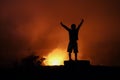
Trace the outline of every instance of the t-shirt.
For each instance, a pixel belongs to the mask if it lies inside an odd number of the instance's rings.
[[[69,31],[69,40],[72,41],[77,41],[78,39],[78,29],[72,30],[73,29],[69,29],[68,33]]]

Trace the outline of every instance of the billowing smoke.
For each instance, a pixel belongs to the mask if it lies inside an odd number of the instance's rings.
[[[119,47],[120,45],[120,38],[119,32],[120,30],[119,25],[120,27],[119,20],[120,16],[119,5],[120,1],[115,1],[109,0],[109,2],[106,0],[97,1],[95,0],[90,1],[72,0],[19,0],[0,0],[0,64],[2,65],[6,65],[10,64],[15,61],[19,61],[22,58],[26,56],[31,54],[30,51],[35,51],[37,55],[41,56],[45,56],[51,51],[58,47],[63,49],[67,48],[68,39],[68,35],[67,32],[60,27],[60,23],[61,21],[68,26],[70,26],[73,22],[77,25],[79,24],[81,19],[84,18],[85,22],[83,24],[79,33],[79,52],[82,60],[83,59],[89,59],[94,64],[115,65],[120,65],[119,61],[120,53]]]

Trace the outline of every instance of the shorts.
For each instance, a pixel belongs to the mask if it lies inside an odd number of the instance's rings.
[[[74,50],[74,53],[78,53],[78,47],[77,42],[69,42],[67,52],[72,53],[72,50]]]

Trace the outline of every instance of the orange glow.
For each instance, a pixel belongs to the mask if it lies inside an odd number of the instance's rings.
[[[60,65],[64,65],[64,60],[68,58],[66,58],[67,55],[64,50],[58,49],[54,49],[53,51],[49,53],[44,63],[45,63],[45,65],[51,66],[55,66],[55,65],[59,66]]]

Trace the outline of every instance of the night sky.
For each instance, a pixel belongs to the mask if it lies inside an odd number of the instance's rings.
[[[120,0],[0,0],[0,65],[8,65],[16,61],[18,61],[24,57],[30,55],[30,51],[35,51],[37,55],[41,56],[45,56],[49,54],[48,53],[57,48],[64,49],[68,48],[67,47],[68,41],[68,33],[62,28],[61,27],[60,23],[61,21],[66,25],[70,27],[71,24],[74,23],[78,25],[83,17],[84,21],[84,22],[80,30],[79,35],[79,51],[80,59],[88,59],[90,60],[92,64],[98,65],[119,66],[120,66],[120,19]]]

